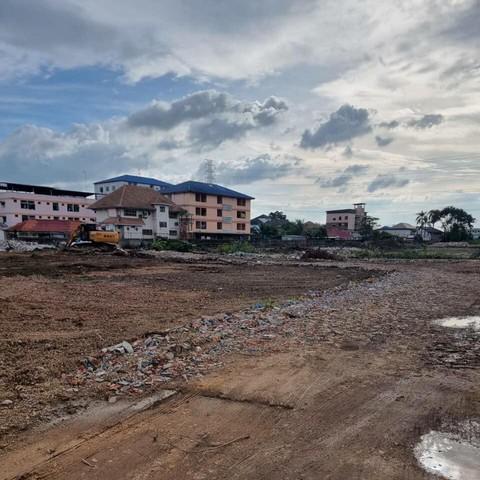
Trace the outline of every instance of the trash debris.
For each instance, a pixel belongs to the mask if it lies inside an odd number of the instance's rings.
[[[0,251],[2,252],[6,251],[21,252],[31,252],[37,250],[54,249],[58,248],[56,246],[48,244],[41,244],[34,242],[26,242],[18,240],[7,240],[3,241],[0,241]]]

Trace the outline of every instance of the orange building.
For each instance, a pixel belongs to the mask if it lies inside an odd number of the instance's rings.
[[[193,181],[188,181],[162,190],[162,194],[171,198],[174,203],[180,206],[191,215],[192,223],[191,234],[193,238],[206,239],[217,239],[237,237],[242,238],[250,236],[251,202],[254,198],[245,194],[215,184]]]

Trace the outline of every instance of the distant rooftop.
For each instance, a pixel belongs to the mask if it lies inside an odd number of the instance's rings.
[[[75,191],[73,190],[60,189],[52,187],[35,185],[27,184],[21,184],[5,182],[0,182],[0,191],[6,191],[19,192],[32,193],[44,195],[67,196],[83,197],[87,197],[94,194],[90,192]]]
[[[333,214],[333,213],[337,214],[344,213],[352,213],[352,214],[356,213],[355,209],[338,209],[336,210],[329,210],[325,213]]]
[[[131,175],[123,175],[115,177],[96,182],[95,181],[95,185],[100,184],[107,183],[122,182],[126,182],[138,184],[141,184],[164,187],[163,188],[172,186],[172,184],[154,178],[148,177],[139,176]]]
[[[216,195],[228,197],[250,199],[254,199],[254,197],[244,194],[216,184],[200,182],[196,181],[187,181],[176,185],[169,187],[162,192],[165,193],[185,193],[183,192],[202,193],[212,195]]]

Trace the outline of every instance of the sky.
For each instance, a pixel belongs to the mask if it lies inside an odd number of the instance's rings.
[[[417,211],[455,205],[480,218],[480,0],[201,0],[1,0],[0,9],[0,181],[41,184],[92,191],[93,182],[121,174],[144,175],[175,183],[191,179],[205,180],[205,160],[213,160],[216,182],[254,196],[253,215],[282,209],[290,218],[324,222],[326,209],[347,208],[353,203],[366,202],[369,214],[379,218],[382,225],[414,221]]]

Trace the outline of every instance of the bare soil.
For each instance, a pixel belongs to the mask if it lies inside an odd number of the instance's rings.
[[[433,320],[447,316],[480,314],[480,262],[413,262],[314,264],[294,263],[229,265],[212,262],[185,264],[153,260],[44,254],[34,256],[33,272],[50,271],[48,275],[31,274],[24,256],[7,260],[23,273],[0,278],[2,337],[0,399],[11,398],[15,403],[0,410],[5,443],[0,479],[173,479],[408,479],[435,478],[419,469],[412,450],[422,434],[444,422],[480,417],[480,356],[477,339],[472,332],[464,333],[439,327]],[[207,314],[244,309],[253,303],[270,299],[286,300],[313,290],[318,291],[318,300],[299,302],[301,317],[292,316],[285,325],[291,340],[272,340],[272,347],[257,355],[233,354],[224,359],[225,366],[198,380],[167,385],[178,392],[162,402],[150,405],[121,400],[116,404],[92,403],[93,391],[67,395],[60,374],[71,372],[82,357],[122,339],[130,339]],[[32,424],[47,420],[62,397],[66,410],[90,403],[88,410],[69,417],[59,425],[32,429]],[[88,263],[83,271],[69,270],[68,264]]]

